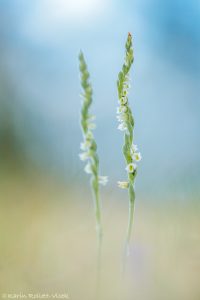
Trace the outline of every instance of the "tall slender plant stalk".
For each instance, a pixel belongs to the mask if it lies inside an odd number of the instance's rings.
[[[92,131],[96,127],[94,123],[95,116],[90,113],[90,108],[92,104],[93,100],[93,94],[92,87],[90,81],[90,75],[88,71],[84,56],[82,52],[80,52],[79,59],[79,65],[81,80],[82,92],[81,96],[83,100],[82,102],[81,115],[81,125],[83,136],[83,142],[81,143],[81,147],[82,153],[79,155],[81,160],[87,161],[85,168],[85,172],[90,175],[90,181],[94,202],[95,214],[96,224],[96,228],[98,244],[98,274],[100,271],[101,251],[102,245],[102,238],[103,234],[101,216],[101,207],[99,191],[99,184],[105,185],[107,182],[107,176],[99,176],[99,160],[97,152],[97,145],[94,138]]]
[[[126,239],[126,256],[128,253],[131,236],[133,224],[134,214],[135,192],[135,180],[137,173],[137,162],[141,160],[141,156],[140,152],[137,152],[138,148],[134,143],[134,120],[132,112],[130,106],[128,98],[128,93],[130,86],[130,79],[129,79],[131,67],[133,63],[134,59],[132,41],[132,37],[129,32],[125,46],[125,58],[124,63],[120,72],[118,76],[117,85],[119,102],[119,106],[117,109],[117,118],[120,124],[119,123],[118,129],[124,132],[124,137],[123,154],[125,159],[126,165],[126,170],[128,174],[127,181],[119,181],[118,184],[119,188],[128,189],[129,201],[129,216],[127,232]]]

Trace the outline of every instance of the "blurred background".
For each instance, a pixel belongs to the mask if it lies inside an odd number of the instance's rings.
[[[103,251],[101,299],[177,299],[200,300],[200,204],[200,154],[200,96],[200,2],[196,0],[133,0],[33,0],[0,0],[0,289],[1,293],[33,292],[38,293],[68,293],[70,299],[95,299],[96,242],[92,200],[87,177],[78,158],[80,143],[82,139],[79,123],[80,107],[80,87],[77,57],[80,49],[84,52],[90,73],[94,92],[93,114],[97,115],[95,135],[98,145],[101,173],[109,176],[109,183],[102,191],[102,200],[105,238]],[[128,32],[133,33],[135,58],[131,76],[130,102],[135,118],[135,138],[143,157],[139,169],[136,186],[137,194],[134,229],[126,276],[121,276],[120,267],[127,221],[128,205],[127,193],[116,188],[116,180],[125,180],[126,172],[121,149],[123,141],[122,134],[117,128],[116,112],[117,102],[116,79],[124,59],[124,46]]]

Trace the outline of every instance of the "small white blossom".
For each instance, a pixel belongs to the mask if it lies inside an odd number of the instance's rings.
[[[123,123],[122,123],[118,125],[118,129],[122,131],[123,131],[127,130],[127,128],[125,124]]]
[[[129,183],[125,181],[118,181],[118,187],[122,188],[123,189],[127,189],[129,187]]]
[[[139,151],[138,153],[134,153],[132,157],[132,159],[138,162],[142,159],[141,153]]]
[[[88,118],[90,121],[94,121],[96,118],[96,116],[91,114],[91,116],[90,114]]]
[[[127,106],[123,106],[125,105],[121,106],[121,111],[122,113],[126,113],[128,109]]]
[[[136,170],[137,166],[135,163],[130,163],[126,166],[126,170],[128,173],[132,173]]]
[[[80,145],[80,149],[84,151],[88,148],[86,146],[85,143],[81,143]]]
[[[137,151],[138,150],[138,146],[136,144],[132,144],[131,149],[132,154],[133,153]]]
[[[89,149],[87,148],[90,148],[91,144],[91,142],[87,140],[85,141],[84,142],[80,144],[80,149],[84,151]]]
[[[91,174],[92,172],[90,163],[87,163],[84,169],[87,174]]]
[[[91,130],[95,129],[96,127],[97,126],[93,123],[88,123],[88,128]]]
[[[89,159],[89,155],[88,152],[86,152],[79,154],[79,156],[80,160],[84,161],[88,159]]]
[[[126,113],[128,109],[127,106],[123,105],[120,105],[122,106],[117,107],[117,114]]]
[[[123,122],[122,123],[127,121],[127,115],[123,113],[124,114],[117,115],[117,119],[119,122]]]
[[[108,177],[106,176],[100,176],[98,177],[99,181],[99,184],[106,185],[108,181]]]
[[[116,117],[119,122],[121,122],[122,121],[121,116],[122,115],[117,115]]]

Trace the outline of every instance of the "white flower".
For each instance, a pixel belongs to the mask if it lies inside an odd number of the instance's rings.
[[[79,156],[80,160],[84,161],[88,159],[89,159],[89,153],[87,152],[86,152],[79,154]]]
[[[106,185],[108,181],[108,177],[106,176],[100,176],[98,177],[99,183],[99,184]]]
[[[80,145],[80,149],[84,151],[88,148],[86,146],[85,143],[81,143]],[[79,154],[79,156],[80,156],[80,155]]]
[[[90,163],[87,163],[84,169],[86,173],[91,174],[92,172]]]
[[[123,120],[121,116],[122,115],[120,115],[116,117],[118,121],[119,122],[123,122]],[[119,128],[118,127],[118,129],[119,129]]]
[[[128,109],[127,106],[122,105],[118,107],[117,108],[117,114],[126,113]]]
[[[88,128],[91,130],[95,129],[96,127],[97,126],[93,123],[88,123]]]
[[[137,166],[135,163],[130,163],[126,166],[126,170],[128,173],[132,173],[136,170]]]
[[[127,189],[129,187],[129,183],[125,181],[126,182],[122,181],[118,181],[118,187],[122,188],[123,189]]]
[[[138,150],[138,146],[136,144],[132,144],[131,148],[130,149],[131,156],[133,157]]]
[[[132,157],[132,159],[138,162],[142,159],[141,153],[139,152],[137,153],[135,152]]]
[[[120,114],[121,112],[121,107],[117,107],[117,114]]]
[[[88,116],[88,118],[90,121],[94,121],[96,118],[96,116],[91,114],[91,115]]]
[[[133,153],[137,151],[138,150],[138,146],[136,144],[132,144],[131,149],[132,154]]]
[[[123,123],[122,123],[118,125],[118,129],[122,131],[123,131],[127,130],[127,128],[125,124]]]
[[[85,141],[83,142],[85,143],[81,143],[80,148],[80,149],[84,151],[89,149],[87,148],[90,148],[91,144],[91,142],[87,140]]]
[[[122,123],[127,121],[127,115],[123,113],[124,114],[117,115],[117,119],[119,122],[123,122]]]
[[[117,114],[119,114],[127,112],[127,106],[123,105],[119,105],[121,106],[117,107]]]
[[[122,105],[121,107],[121,111],[122,113],[126,113],[128,109],[127,106]]]

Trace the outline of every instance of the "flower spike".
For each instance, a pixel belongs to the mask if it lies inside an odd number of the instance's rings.
[[[125,59],[123,64],[122,69],[119,73],[117,83],[118,94],[119,102],[119,106],[117,109],[117,118],[119,122],[118,129],[124,132],[124,138],[123,153],[126,163],[126,169],[128,176],[128,181],[123,182],[119,181],[118,184],[119,187],[128,189],[129,197],[129,220],[127,233],[126,244],[126,250],[128,250],[129,245],[130,241],[133,222],[135,195],[134,185],[137,172],[137,162],[141,161],[141,156],[140,152],[137,152],[138,148],[137,145],[133,144],[134,118],[130,106],[128,98],[128,93],[130,86],[130,81],[129,76],[130,70],[134,60],[133,51],[132,40],[132,36],[129,32],[125,46]]]

